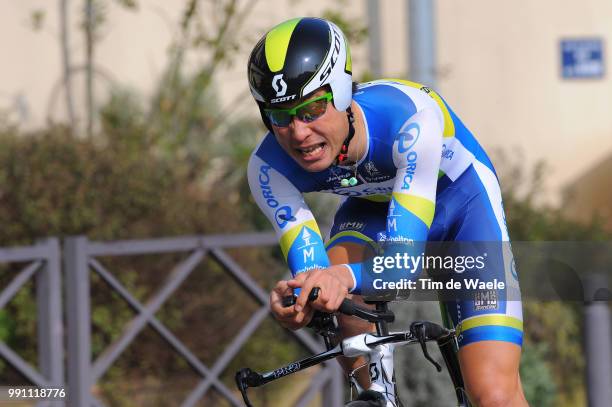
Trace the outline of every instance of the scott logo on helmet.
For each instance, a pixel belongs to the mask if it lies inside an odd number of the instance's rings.
[[[283,79],[283,74],[278,74],[273,77],[272,82],[272,86],[273,88],[276,92],[276,96],[279,97],[283,96],[286,94],[287,86],[286,82]]]
[[[272,86],[276,93],[277,98],[272,99],[269,103],[279,103],[288,101],[296,98],[295,94],[287,96],[284,96],[287,90],[287,85],[283,78],[283,74],[278,74],[273,77]]]
[[[296,96],[294,93],[293,95],[277,98],[275,98],[270,101],[272,104],[277,103],[279,103],[292,100],[296,98]]]
[[[337,60],[340,53],[341,41],[340,34],[333,28],[334,38],[334,46],[333,46],[330,59],[327,65],[323,70],[319,78],[322,83],[328,78],[331,73],[333,68],[335,65]]]

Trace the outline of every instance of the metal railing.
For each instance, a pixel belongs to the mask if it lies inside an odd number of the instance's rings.
[[[181,406],[195,406],[212,388],[233,406],[243,406],[240,396],[223,384],[220,375],[268,315],[268,295],[223,249],[277,244],[273,233],[260,233],[228,236],[200,236],[136,241],[94,242],[83,236],[67,238],[65,244],[65,262],[67,299],[68,343],[68,371],[69,405],[74,406],[103,406],[102,402],[91,394],[91,388],[105,373],[145,327],[150,326],[202,377],[183,402]],[[245,290],[258,302],[259,307],[211,366],[207,366],[154,315],[205,258],[209,258],[219,265]],[[131,256],[163,253],[188,253],[186,258],[174,266],[162,287],[145,304],[138,301],[120,281],[98,261],[98,257]],[[91,340],[91,307],[89,291],[91,273],[96,273],[125,300],[137,315],[127,324],[123,334],[103,351],[96,359],[92,361]],[[343,376],[336,363],[332,362],[313,378],[308,388],[301,396],[296,405],[305,406],[317,392],[323,391],[323,402],[325,406],[341,406],[343,402]],[[321,351],[322,346],[307,333],[300,331],[293,333],[299,341],[312,352]]]
[[[0,310],[4,308],[29,281],[34,280],[36,289],[38,350],[38,366],[33,366],[25,360],[5,343],[0,340],[0,356],[35,386],[47,388],[64,388],[64,356],[62,310],[61,297],[60,248],[58,239],[52,238],[40,241],[32,246],[0,249],[0,263],[24,263],[23,268],[16,272],[10,283],[0,293]],[[47,401],[38,403],[39,406],[64,406],[63,401]]]
[[[103,402],[92,394],[92,389],[143,329],[150,326],[199,376],[199,381],[182,402],[181,406],[194,406],[213,390],[233,406],[241,406],[242,402],[235,390],[226,386],[219,377],[268,315],[268,295],[228,253],[226,249],[277,245],[275,233],[254,233],[250,234],[198,236],[162,239],[97,242],[82,236],[66,238],[62,253],[58,238],[48,238],[28,247],[0,248],[0,264],[11,264],[6,269],[8,285],[0,289],[0,310],[4,309],[28,282],[34,281],[37,315],[38,366],[34,366],[0,340],[0,356],[36,387],[66,387],[69,406],[104,406]],[[221,268],[256,301],[257,309],[212,364],[208,366],[155,316],[157,312],[179,287],[205,259],[209,259]],[[604,405],[609,399],[609,374],[601,374],[610,370],[610,310],[606,300],[592,300],[600,295],[586,295],[585,308],[587,371],[587,387],[590,403],[595,406]],[[165,282],[146,302],[139,301],[102,263],[99,258],[159,254],[180,253],[187,256],[171,269]],[[101,352],[94,360],[92,350],[92,318],[90,285],[93,272],[97,275],[133,309],[136,315],[125,326],[121,336]],[[323,406],[340,407],[343,402],[343,376],[336,362],[332,362],[313,377],[295,405],[304,407],[320,392]],[[300,343],[313,352],[322,351],[322,345],[306,332],[291,332]],[[63,401],[43,401],[36,405],[59,407],[66,405]],[[67,340],[64,345],[64,326],[61,312],[65,312]],[[597,288],[608,287],[608,282],[587,284]],[[65,281],[65,303],[62,296],[62,276]],[[62,274],[61,257],[64,265]]]

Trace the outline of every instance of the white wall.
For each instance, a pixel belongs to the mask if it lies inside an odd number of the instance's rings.
[[[603,80],[573,81],[560,79],[559,38],[597,36],[608,42],[612,37],[612,2],[604,0],[437,0],[437,49],[439,73],[437,89],[486,148],[502,147],[508,149],[519,147],[524,151],[526,166],[542,158],[550,164],[549,178],[551,191],[558,191],[560,187],[612,151],[612,83],[608,74]],[[52,88],[61,77],[57,3],[43,0],[0,1],[0,47],[4,56],[0,69],[0,110],[12,109],[14,118],[20,119],[24,128],[44,125],[47,114],[60,119],[64,114],[60,94],[54,107],[49,111]],[[109,22],[105,26],[96,53],[96,61],[99,67],[116,81],[148,94],[165,66],[168,47],[185,2],[181,0],[139,0],[140,10],[132,13],[108,1]],[[297,15],[319,15],[324,8],[342,7],[348,17],[367,24],[365,0],[337,2],[321,0],[259,0],[243,29],[247,39],[243,51],[219,78],[223,104],[242,99],[235,109],[241,113],[256,115],[255,105],[249,101],[245,70],[249,47],[268,29],[281,21]],[[381,4],[384,76],[406,75],[406,0],[383,0]],[[83,0],[71,2],[71,47],[76,65],[84,62],[83,33],[79,30]],[[360,46],[352,46],[354,67],[357,78],[367,69],[367,40]],[[46,11],[46,23],[42,32],[33,32],[27,23],[31,11],[39,8]],[[75,90],[79,106],[83,106],[82,74]],[[98,98],[103,100],[109,87],[102,80],[97,89]],[[192,55],[190,61],[194,67],[206,59],[206,55]],[[27,108],[21,116],[15,113],[16,101]],[[609,71],[609,50],[604,49],[604,58]]]
[[[549,178],[551,189],[555,191],[605,156],[612,153],[612,82],[608,73],[603,80],[563,80],[560,73],[560,38],[593,36],[604,38],[604,45],[612,38],[612,2],[596,0],[516,0],[511,2],[498,0],[465,0],[461,1],[439,0],[438,41],[439,63],[444,73],[439,82],[439,89],[467,125],[486,146],[518,146],[524,151],[528,164],[542,158],[550,164]],[[609,50],[604,49],[604,58],[608,71],[610,65]]]

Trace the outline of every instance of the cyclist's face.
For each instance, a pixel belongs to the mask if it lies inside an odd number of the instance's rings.
[[[294,116],[287,127],[280,127],[272,125],[277,141],[288,154],[304,169],[311,172],[322,171],[331,166],[340,151],[342,144],[348,133],[348,123],[346,113],[337,111],[330,100],[327,104],[325,113],[309,123]],[[320,89],[307,97],[290,105],[283,105],[282,108],[290,108],[298,105],[306,101],[314,99],[325,94],[326,90]]]

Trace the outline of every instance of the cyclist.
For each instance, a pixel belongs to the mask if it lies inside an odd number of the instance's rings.
[[[315,309],[334,313],[345,297],[373,290],[366,281],[363,261],[374,255],[380,242],[457,241],[508,241],[499,186],[492,164],[473,136],[441,97],[430,89],[414,83],[398,80],[379,80],[357,85],[353,83],[349,45],[342,31],[331,22],[316,18],[295,18],[274,27],[255,45],[248,62],[248,78],[251,92],[259,107],[263,121],[269,131],[254,151],[249,162],[248,179],[255,200],[277,232],[282,251],[294,276],[290,281],[279,281],[270,294],[271,311],[284,327],[299,329],[308,323]],[[473,403],[480,406],[526,406],[518,373],[522,339],[522,313],[520,301],[504,301],[502,297],[492,306],[478,309],[472,300],[446,302],[446,312],[459,331],[459,358],[468,394]],[[325,246],[317,224],[303,197],[303,193],[315,191],[338,194],[344,196]],[[391,384],[392,361],[383,360],[377,368],[384,372],[370,386],[384,394],[391,406],[395,401]],[[373,330],[371,325],[342,315],[339,321],[344,337]],[[294,289],[301,289],[294,306],[284,308],[280,300]],[[307,295],[313,287],[321,288],[317,301],[307,303]],[[340,361],[347,370],[362,365],[363,360]],[[506,283],[518,285],[512,273],[504,271]],[[368,389],[370,378],[364,374],[358,380]]]

